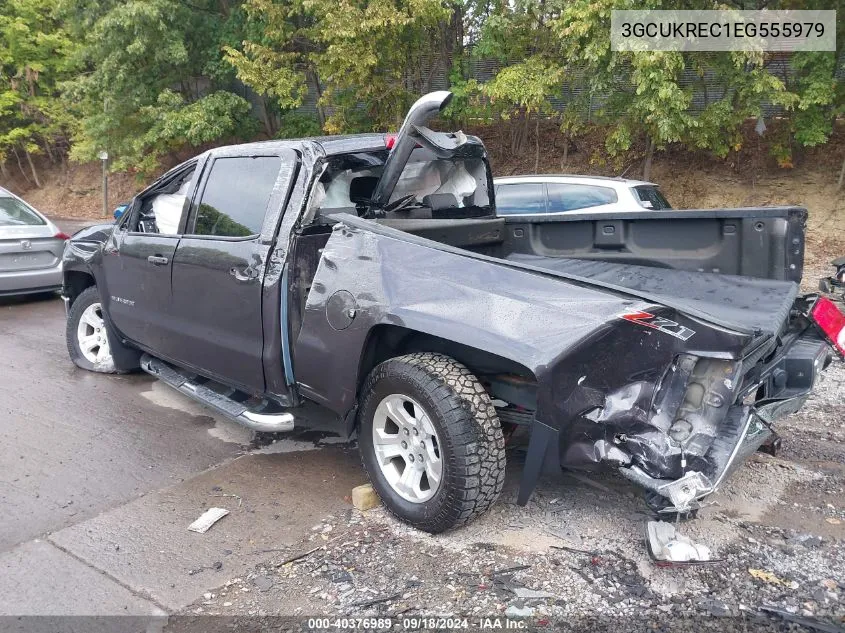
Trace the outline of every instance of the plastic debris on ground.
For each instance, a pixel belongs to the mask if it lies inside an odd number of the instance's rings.
[[[212,507],[214,508],[210,508],[192,523],[188,526],[187,530],[199,533],[204,533],[218,521],[229,513],[228,509]]]
[[[658,563],[672,564],[697,563],[713,562],[715,560],[707,546],[697,543],[677,531],[672,524],[661,521],[649,521],[647,525],[647,541],[650,556]]]

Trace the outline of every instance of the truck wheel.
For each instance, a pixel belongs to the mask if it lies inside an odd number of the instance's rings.
[[[424,531],[438,533],[466,523],[489,508],[503,489],[505,470],[505,452],[503,435],[498,417],[487,393],[476,377],[464,366],[448,356],[434,353],[416,353],[384,361],[373,370],[364,384],[359,412],[359,445],[364,466],[376,491],[388,509],[400,519]]]
[[[71,360],[80,368],[95,372],[106,373],[119,373],[112,352],[107,325],[103,317],[100,295],[95,285],[83,290],[72,304],[68,316],[66,330],[66,341]]]

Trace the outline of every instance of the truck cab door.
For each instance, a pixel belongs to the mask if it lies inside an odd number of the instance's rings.
[[[252,393],[263,393],[265,389],[263,354],[266,328],[279,328],[278,322],[265,324],[263,303],[272,299],[264,291],[264,280],[280,217],[279,209],[284,209],[298,163],[297,153],[290,149],[278,149],[261,152],[232,148],[210,154],[192,202],[185,229],[174,256],[172,274],[172,326],[176,334],[174,341],[166,351],[166,357],[203,375]]]
[[[191,162],[136,197],[128,211],[115,228],[102,250],[102,276],[97,280],[102,300],[112,323],[123,336],[143,347],[154,350],[166,349],[170,342],[171,267],[180,237],[179,227],[187,210],[186,200],[196,172],[196,162]]]

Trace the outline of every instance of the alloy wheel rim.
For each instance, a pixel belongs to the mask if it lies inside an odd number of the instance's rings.
[[[424,503],[436,494],[442,482],[443,464],[440,450],[441,446],[438,434],[427,412],[416,400],[401,394],[390,394],[381,401],[375,411],[373,425],[373,444],[377,463],[386,481],[399,496],[412,503]]]
[[[112,357],[110,351],[107,333],[100,303],[93,303],[84,310],[77,327],[77,339],[81,353],[91,364],[100,365],[110,362]]]

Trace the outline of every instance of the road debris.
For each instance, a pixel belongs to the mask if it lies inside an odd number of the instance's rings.
[[[513,592],[518,598],[525,599],[532,599],[553,598],[556,596],[548,592],[534,590],[524,587],[514,587]]]
[[[766,583],[788,586],[788,583],[772,573],[764,570],[748,568],[748,571],[751,576]]]
[[[647,541],[650,554],[655,561],[678,563],[699,562],[710,562],[712,558],[710,550],[707,546],[696,543],[687,537],[678,532],[672,524],[661,521],[649,521],[647,525]]]
[[[363,512],[379,506],[381,501],[373,488],[371,484],[363,484],[352,489],[352,502],[355,508]]]
[[[524,606],[511,605],[505,610],[505,614],[507,617],[518,618],[527,618],[533,616],[535,612],[535,608]]]
[[[763,612],[778,616],[784,620],[812,630],[820,631],[824,633],[845,633],[845,629],[829,622],[823,621],[817,618],[813,618],[794,614],[782,609],[768,606],[763,606],[758,609]]]
[[[218,521],[229,513],[228,509],[212,507],[207,510],[198,518],[188,526],[187,530],[202,534],[206,532]]]
[[[351,607],[362,608],[362,609],[373,605],[392,601],[397,599],[401,597],[401,592],[392,594],[352,604]]]
[[[319,546],[305,552],[300,553],[290,557],[280,562],[275,565],[277,567],[281,567],[288,564],[301,560],[322,549],[326,546],[324,545]]]
[[[238,500],[238,507],[240,508],[242,505],[242,498],[238,495],[230,493],[217,493],[215,494],[211,494],[208,496],[217,497],[225,497],[234,498]]]
[[[273,579],[267,576],[261,575],[262,576],[257,576],[253,579],[253,583],[259,591],[264,592],[269,591],[272,587],[274,583]]]

